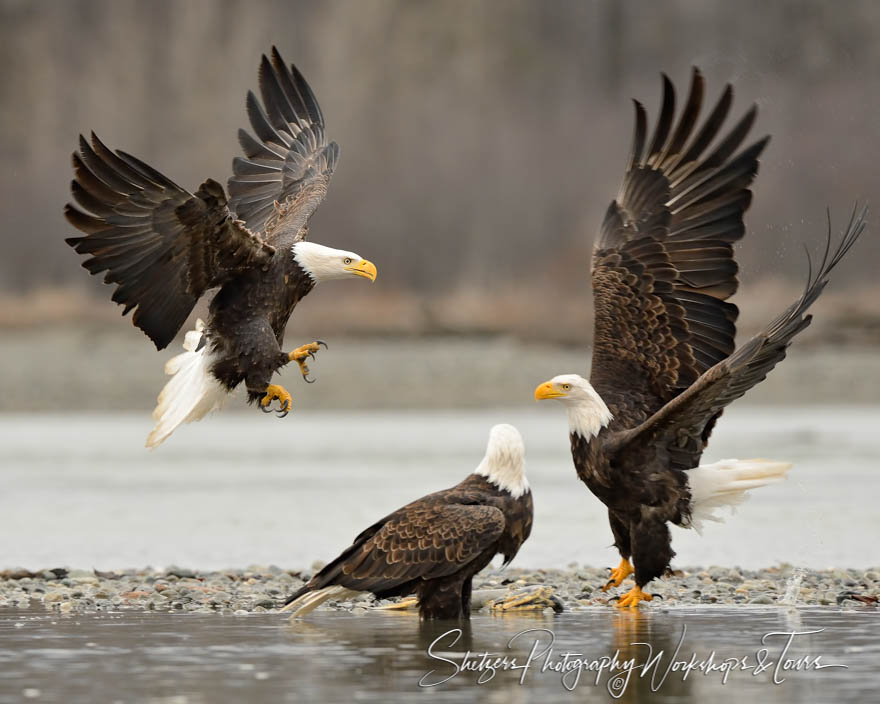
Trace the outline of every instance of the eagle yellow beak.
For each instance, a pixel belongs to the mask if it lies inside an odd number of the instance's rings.
[[[537,386],[534,395],[536,401],[563,397],[567,395],[566,393],[559,390],[549,381]]]
[[[377,276],[377,268],[373,263],[365,259],[362,259],[357,263],[347,267],[344,270],[352,274],[366,278],[367,278],[374,282]]]

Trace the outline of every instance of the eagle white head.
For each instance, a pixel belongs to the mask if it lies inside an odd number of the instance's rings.
[[[371,281],[375,281],[377,274],[376,265],[353,252],[331,248],[312,242],[302,241],[295,243],[292,247],[293,258],[312,279],[316,284],[331,279],[345,278],[352,275],[367,278]]]
[[[522,437],[519,432],[514,426],[507,424],[498,424],[491,428],[485,456],[473,473],[484,476],[492,483],[511,494],[513,498],[519,498],[529,490],[529,485],[524,473],[525,457],[525,449]]]
[[[588,439],[598,434],[601,429],[609,424],[613,417],[606,404],[588,381],[577,374],[563,374],[539,385],[535,390],[535,400],[555,399],[560,401],[567,407],[570,431]]]

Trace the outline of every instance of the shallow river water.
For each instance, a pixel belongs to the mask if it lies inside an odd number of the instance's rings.
[[[489,411],[294,414],[282,420],[260,414],[221,414],[180,430],[154,453],[142,448],[150,424],[148,415],[0,415],[0,565],[40,569],[61,566],[106,569],[176,565],[206,569],[273,564],[306,569],[316,560],[330,560],[364,527],[412,499],[457,483],[476,466],[483,454],[488,430],[496,422],[511,422],[521,429],[527,447],[527,473],[535,496],[535,529],[514,563],[526,567],[566,567],[570,562],[599,566],[617,562],[604,508],[575,477],[568,448],[567,426],[562,407],[549,406]],[[789,481],[760,489],[726,523],[707,525],[703,536],[674,528],[675,565],[765,567],[784,562],[811,568],[880,566],[876,537],[880,529],[880,406],[768,407],[733,406],[720,421],[703,461],[734,457],[770,457],[794,462]]]
[[[879,614],[876,609],[713,608],[620,612],[606,608],[549,617],[474,617],[469,627],[420,624],[416,615],[372,612],[362,616],[319,611],[308,621],[291,627],[279,615],[223,616],[127,612],[63,617],[43,611],[0,612],[0,704],[32,700],[43,702],[146,702],[158,704],[212,704],[216,702],[450,702],[479,701],[515,704],[583,701],[722,702],[867,702],[876,700]]]

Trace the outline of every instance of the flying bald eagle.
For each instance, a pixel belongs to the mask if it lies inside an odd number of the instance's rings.
[[[531,532],[533,511],[532,495],[524,473],[524,446],[520,434],[513,426],[502,424],[491,429],[485,456],[473,473],[455,487],[427,495],[389,514],[359,534],[352,544],[286,601],[285,611],[293,611],[292,618],[304,616],[326,600],[344,598],[357,592],[370,591],[380,598],[414,594],[418,597],[421,617],[427,619],[469,619],[472,578],[500,553],[508,564]]]
[[[560,375],[536,387],[535,399],[557,399],[567,407],[572,455],[578,476],[607,507],[611,528],[621,561],[605,588],[618,585],[634,571],[636,586],[619,600],[618,605],[633,606],[652,597],[642,587],[665,572],[674,554],[667,522],[699,530],[702,520],[720,520],[713,511],[743,502],[747,490],[782,479],[790,464],[765,460],[727,460],[704,466],[698,462],[722,410],[760,381],[782,360],[793,337],[811,323],[807,310],[823,291],[830,272],[857,240],[864,227],[865,211],[854,213],[838,246],[832,254],[830,220],[825,254],[815,275],[811,267],[804,294],[759,334],[735,349],[734,338],[738,308],[727,301],[738,286],[732,243],[744,236],[743,213],[751,201],[749,186],[757,170],[757,159],[767,142],[765,137],[734,156],[754,121],[756,110],[753,106],[708,155],[703,154],[717,135],[733,101],[729,84],[702,127],[696,130],[704,89],[703,78],[695,68],[688,99],[674,129],[675,95],[671,82],[664,76],[661,115],[646,151],[646,112],[638,102],[632,153],[619,196],[608,208],[592,258],[592,283],[595,305],[594,348],[590,383],[578,375]]]
[[[229,200],[220,184],[209,178],[192,194],[137,158],[121,151],[111,151],[92,133],[91,146],[82,136],[73,160],[75,176],[70,189],[80,209],[68,203],[64,211],[68,221],[86,235],[66,240],[79,253],[90,256],[82,264],[92,275],[105,271],[104,283],[117,285],[111,299],[124,307],[123,315],[134,309],[132,321],[162,350],[173,340],[200,297],[210,289],[219,288],[210,303],[208,323],[185,335],[184,353],[169,361],[165,371],[173,376],[162,391],[154,416],[158,423],[147,439],[147,447],[156,447],[180,424],[196,420],[222,405],[228,393],[244,381],[250,401],[268,412],[277,398],[282,418],[291,409],[292,397],[283,387],[270,383],[275,372],[292,361],[297,363],[308,382],[307,359],[318,351],[321,340],[306,344],[288,353],[282,351],[285,328],[294,307],[319,281],[356,276],[375,281],[377,267],[357,254],[306,241],[309,219],[324,198],[340,149],[325,138],[323,114],[309,86],[294,65],[288,68],[274,46],[269,60],[264,54],[258,71],[262,103],[249,91],[245,105],[255,137],[240,129],[239,140],[245,156],[233,159],[233,176],[228,180]]]

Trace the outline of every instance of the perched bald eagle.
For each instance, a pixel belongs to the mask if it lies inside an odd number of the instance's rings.
[[[292,618],[303,616],[328,599],[345,597],[357,592],[370,591],[380,598],[417,594],[422,619],[469,619],[472,578],[500,553],[508,564],[531,533],[533,512],[532,494],[524,473],[524,446],[520,434],[513,426],[502,424],[491,429],[485,456],[473,473],[455,487],[427,495],[389,514],[359,534],[352,544],[286,601],[285,611],[293,611]]]
[[[606,588],[618,585],[634,571],[636,585],[617,604],[634,606],[652,597],[642,587],[665,572],[674,554],[667,523],[699,529],[702,520],[719,520],[714,509],[742,502],[746,491],[783,478],[790,464],[765,460],[730,460],[700,466],[700,458],[722,409],[760,381],[782,360],[793,337],[811,323],[807,310],[822,292],[832,269],[853,245],[864,228],[865,211],[853,215],[837,248],[831,253],[831,225],[824,257],[815,275],[811,267],[804,294],[764,330],[737,349],[734,344],[737,307],[726,301],[738,288],[732,244],[744,234],[742,215],[752,199],[748,187],[757,171],[757,159],[768,139],[764,138],[734,156],[756,116],[753,106],[708,155],[703,154],[718,133],[733,99],[730,85],[700,129],[696,129],[704,88],[702,75],[695,69],[685,108],[674,129],[675,93],[665,75],[660,119],[646,151],[646,112],[638,102],[632,154],[620,193],[607,211],[592,258],[592,283],[595,305],[594,349],[590,382],[575,374],[558,376],[536,387],[535,398],[561,400],[568,412],[571,450],[578,476],[607,507],[612,531],[621,560]]]
[[[210,178],[191,194],[148,165],[123,151],[112,152],[92,133],[91,145],[80,136],[79,151],[73,154],[72,195],[82,210],[68,203],[64,211],[68,221],[86,235],[66,240],[79,253],[90,256],[82,264],[92,275],[105,271],[104,283],[117,285],[111,299],[124,306],[123,315],[134,309],[132,321],[162,350],[173,340],[200,297],[210,289],[219,288],[211,301],[208,322],[186,336],[184,353],[169,361],[165,371],[174,375],[162,391],[154,416],[158,423],[146,442],[151,448],[161,443],[179,424],[199,419],[222,404],[228,393],[244,381],[250,400],[268,412],[277,398],[282,416],[291,409],[292,397],[283,387],[271,383],[274,372],[294,360],[308,382],[306,359],[318,352],[320,340],[283,353],[284,329],[295,306],[320,281],[354,276],[375,280],[377,267],[357,254],[306,241],[309,219],[324,197],[338,158],[339,147],[325,138],[323,116],[311,88],[294,65],[289,70],[274,46],[269,60],[264,54],[258,74],[263,104],[249,91],[245,105],[256,137],[241,129],[238,136],[245,156],[234,158],[228,201],[222,186]]]

